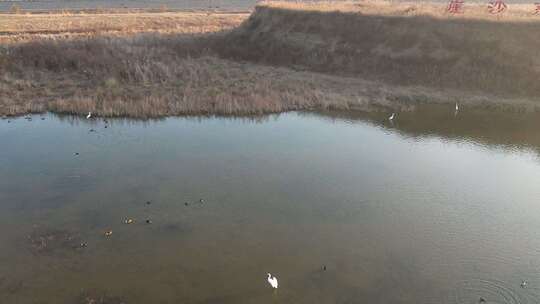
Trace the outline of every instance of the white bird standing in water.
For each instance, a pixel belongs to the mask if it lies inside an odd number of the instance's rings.
[[[390,121],[394,121],[392,120],[394,119],[396,114],[395,113],[391,113],[393,114],[388,118]]]
[[[273,287],[271,288],[277,289],[278,287],[278,281],[276,277],[274,277],[269,273],[268,272],[268,277],[267,279],[268,283]]]
[[[90,119],[92,115],[92,114],[90,111],[86,117],[86,119]]]
[[[459,111],[459,107],[457,101],[455,105],[455,110],[456,112]]]

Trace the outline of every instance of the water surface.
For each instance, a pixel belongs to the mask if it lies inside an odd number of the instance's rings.
[[[465,112],[454,115],[450,108],[441,107],[400,114],[394,123],[387,122],[387,113],[365,115],[292,113],[256,119],[202,118],[171,118],[153,121],[82,119],[49,115],[0,121],[0,303],[75,304],[105,297],[111,303],[141,304],[159,303],[477,303],[482,296],[489,303],[538,303],[540,294],[540,169],[537,115]],[[281,287],[274,293],[265,281],[267,271],[277,275]],[[125,218],[134,218],[135,224],[123,224]],[[107,230],[114,231],[110,238],[102,235]],[[523,279],[528,282],[527,288],[519,288]],[[42,237],[46,246],[39,249]]]

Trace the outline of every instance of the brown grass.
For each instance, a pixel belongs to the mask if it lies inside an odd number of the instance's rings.
[[[374,107],[409,107],[407,103],[396,104],[397,101],[428,101],[450,102],[449,98],[433,90],[414,88],[391,87],[368,81],[252,64],[220,59],[207,47],[214,38],[210,37],[186,37],[172,36],[168,38],[161,35],[150,34],[131,38],[97,38],[74,41],[36,42],[25,44],[12,49],[11,62],[6,73],[2,73],[0,80],[0,109],[2,114],[13,115],[28,112],[50,111],[82,114],[89,111],[106,116],[154,117],[166,115],[198,114],[247,115],[305,109],[370,109]]]
[[[378,2],[360,2],[357,6],[337,5],[331,7],[333,11],[322,4],[312,5],[305,4],[297,6],[289,3],[273,3],[269,6],[259,6],[243,26],[227,37],[231,47],[222,51],[222,56],[265,64],[278,65],[338,75],[357,77],[399,85],[417,85],[442,89],[447,88],[466,91],[476,94],[494,94],[498,96],[528,98],[538,101],[540,94],[540,58],[537,51],[540,47],[540,17],[533,21],[528,17],[519,18],[517,13],[510,21],[503,18],[487,20],[473,17],[481,14],[464,15],[456,18],[450,16],[442,17],[446,6],[433,4],[419,5],[418,13],[412,14],[401,9],[408,4],[383,5]]]
[[[0,15],[0,43],[8,44],[47,39],[69,39],[102,35],[112,35],[123,36],[150,32],[168,34],[174,33],[189,34],[198,34],[226,30],[239,26],[249,15],[245,13],[204,13],[176,12],[154,13],[145,12],[133,13],[120,13],[90,14],[84,13],[76,13],[30,14],[24,15]]]
[[[260,2],[259,7],[266,7],[296,11],[309,12],[332,12],[351,13],[367,15],[388,16],[393,16],[400,17],[407,16],[411,17],[416,16],[427,16],[442,19],[477,19],[493,21],[537,21],[540,17],[535,12],[535,8],[534,1],[527,4],[509,4],[508,8],[503,14],[495,15],[488,12],[487,5],[487,1],[479,3],[473,3],[466,1],[462,14],[449,14],[446,10],[447,2],[428,2],[371,0],[355,1],[315,1],[311,2],[285,1],[276,1],[272,0]]]
[[[96,14],[85,16],[65,14],[1,17],[0,22],[5,41],[0,48],[0,114],[13,115],[29,112],[50,111],[81,114],[90,111],[99,115],[141,117],[192,114],[244,115],[307,109],[369,110],[395,108],[410,109],[419,103],[455,103],[508,108],[535,109],[538,103],[540,63],[535,55],[540,43],[536,38],[540,23],[530,21],[516,22],[489,21],[478,18],[411,15],[410,11],[398,13],[398,8],[375,3],[362,2],[361,11],[347,2],[327,9],[323,4],[293,6],[289,3],[275,3],[261,6],[246,20],[247,15],[186,13]]]

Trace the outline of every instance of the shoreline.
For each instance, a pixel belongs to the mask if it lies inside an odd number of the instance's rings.
[[[540,65],[537,56],[530,57],[538,41],[509,35],[460,39],[476,31],[488,34],[521,31],[526,36],[539,27],[540,23],[521,25],[499,22],[500,30],[484,22],[464,23],[463,18],[447,21],[433,20],[424,16],[402,16],[401,7],[386,7],[379,2],[366,2],[367,7],[347,6],[331,12],[327,8],[302,4],[275,4],[259,6],[253,14],[153,13],[78,15],[71,14],[23,16],[13,15],[0,21],[7,34],[0,38],[0,115],[19,115],[48,112],[82,115],[91,112],[101,116],[143,118],[189,115],[220,115],[229,116],[260,115],[300,110],[409,111],[422,104],[460,104],[483,109],[519,112],[540,111],[540,103],[536,94],[540,87],[535,81],[540,74],[535,65]],[[353,35],[343,24],[343,19],[364,31]],[[363,14],[378,10],[381,16],[376,18]],[[507,62],[508,54],[519,56]],[[303,21],[286,24],[285,19]],[[423,4],[421,9],[429,11],[431,7]]]

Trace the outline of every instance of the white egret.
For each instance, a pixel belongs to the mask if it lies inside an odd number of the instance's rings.
[[[392,121],[394,120],[396,114],[395,113],[391,113],[393,114],[388,118],[391,122]]]
[[[459,111],[459,107],[457,101],[455,105],[455,110],[456,112]]]
[[[269,273],[268,272],[268,277],[267,279],[268,283],[273,287],[271,288],[277,289],[278,287],[278,281],[276,277],[274,277]]]
[[[90,119],[92,117],[92,113],[90,111],[86,117],[86,119]]]

